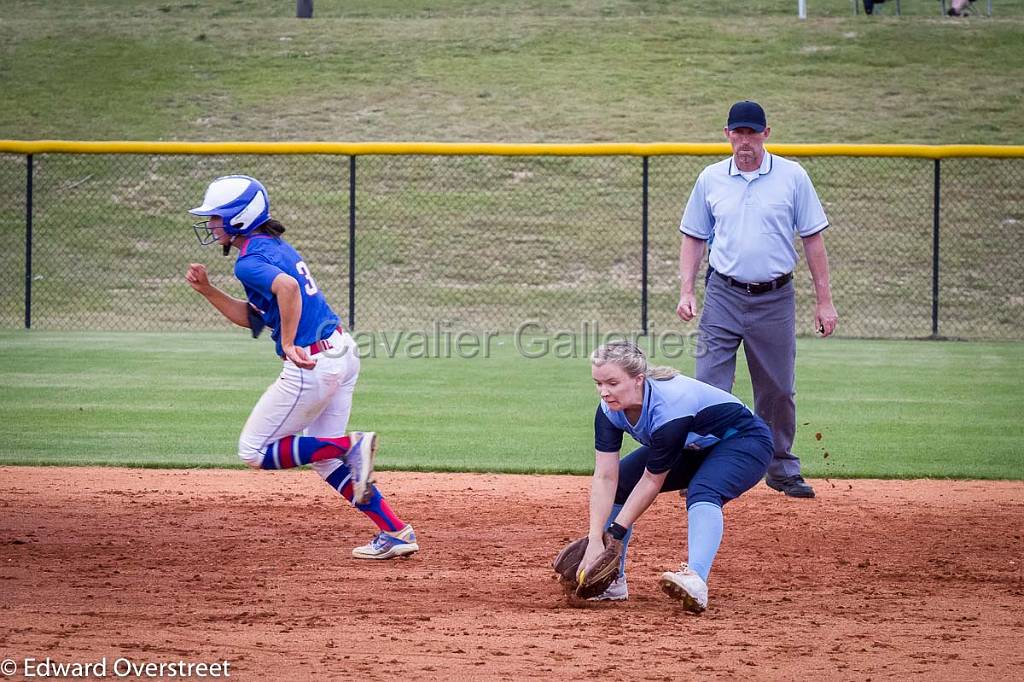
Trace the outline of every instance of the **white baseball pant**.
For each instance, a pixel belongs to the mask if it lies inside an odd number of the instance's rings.
[[[314,356],[317,362],[312,370],[302,370],[289,360],[284,361],[281,375],[264,393],[253,409],[240,435],[238,456],[251,467],[259,469],[264,454],[271,443],[291,435],[338,437],[344,435],[351,412],[352,399],[360,368],[357,344],[349,334],[337,330],[327,340],[330,347]],[[344,463],[340,458],[311,463],[312,467],[324,480]]]

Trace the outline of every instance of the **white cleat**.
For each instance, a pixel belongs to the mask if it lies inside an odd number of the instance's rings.
[[[597,596],[589,598],[588,601],[623,601],[628,599],[628,589],[624,573],[618,577],[603,593]]]
[[[350,470],[351,480],[353,487],[353,504],[365,504],[372,494],[374,481],[373,477],[374,461],[378,445],[378,438],[375,432],[352,432],[350,435],[351,443],[349,451],[345,457],[345,461]]]
[[[662,591],[672,598],[681,601],[684,608],[692,613],[701,613],[707,608],[708,600],[708,591],[707,584],[698,574],[683,563],[680,571],[663,573],[659,583]]]
[[[351,550],[353,557],[360,559],[382,560],[411,555],[420,549],[417,542],[415,533],[411,525],[407,524],[401,531],[393,534],[381,532],[368,544]]]

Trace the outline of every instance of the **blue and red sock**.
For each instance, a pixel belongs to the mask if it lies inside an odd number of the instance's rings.
[[[288,436],[271,444],[264,454],[260,469],[287,469],[329,459],[339,458],[346,454],[351,446],[351,440],[348,435],[337,438],[329,438],[306,436]]]
[[[390,533],[399,532],[406,524],[394,512],[376,486],[373,485],[371,498],[365,503],[354,506],[368,516],[380,530]],[[325,481],[351,503],[353,499],[353,489],[349,467],[343,464],[326,477]]]

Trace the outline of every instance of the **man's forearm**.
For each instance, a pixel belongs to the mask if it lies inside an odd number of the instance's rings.
[[[822,234],[818,233],[803,240],[805,254],[814,285],[816,298],[819,304],[831,304],[832,298],[830,283],[830,271],[827,253]]]
[[[705,245],[705,241],[683,234],[681,242],[679,264],[680,294],[694,294],[697,274],[698,269],[703,257]]]

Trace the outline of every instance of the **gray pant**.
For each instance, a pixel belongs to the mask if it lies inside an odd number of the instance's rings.
[[[742,341],[751,377],[756,413],[767,422],[772,432],[774,444],[774,458],[768,469],[768,477],[778,478],[800,474],[800,461],[791,451],[796,429],[795,384],[796,341],[795,336],[795,291],[792,283],[770,292],[752,295],[730,285],[716,274],[712,274],[708,282],[699,327],[699,341],[696,362],[696,379],[730,392],[734,385],[737,348]]]

